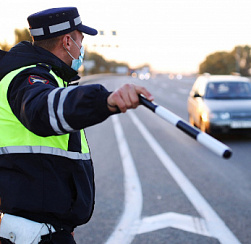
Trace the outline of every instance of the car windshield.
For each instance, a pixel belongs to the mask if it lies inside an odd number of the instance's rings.
[[[245,82],[209,82],[206,88],[205,98],[210,99],[251,99],[251,83]]]

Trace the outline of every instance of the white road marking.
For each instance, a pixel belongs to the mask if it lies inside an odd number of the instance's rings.
[[[202,218],[195,217],[176,213],[165,213],[141,219],[141,215],[143,200],[141,186],[135,166],[119,120],[117,115],[112,116],[112,119],[118,144],[124,170],[125,198],[125,204],[124,211],[120,220],[114,231],[105,244],[130,244],[132,241],[135,235],[170,227],[171,227],[198,234],[216,238],[223,244],[240,244],[239,240],[234,235],[198,191],[161,147],[143,124],[132,111],[127,111],[130,117],[152,149],[180,187],[184,193],[196,209]]]
[[[133,239],[135,235],[134,231],[131,227],[137,222],[139,221],[141,215],[143,200],[142,191],[140,182],[135,166],[134,162],[132,157],[126,140],[123,131],[122,127],[119,121],[118,116],[114,115],[112,119],[114,126],[115,133],[118,144],[123,166],[124,172],[125,199],[125,203],[124,210],[123,214],[116,228],[112,234],[107,241],[106,244],[129,244]]]
[[[139,225],[138,229],[137,234],[140,234],[149,232],[153,231],[170,227],[183,230],[189,232],[206,236],[211,236],[207,229],[206,223],[205,220],[200,218],[181,214],[169,212],[170,213],[165,213],[149,217],[146,217],[142,219]]]
[[[137,127],[156,155],[166,168],[184,193],[196,209],[202,218],[204,218],[208,227],[208,230],[211,235],[219,240],[223,244],[240,244],[239,240],[235,236],[229,229],[224,222],[213,209],[189,180],[177,166],[160,145],[150,133],[143,124],[132,111],[128,111],[128,113],[134,123]]]

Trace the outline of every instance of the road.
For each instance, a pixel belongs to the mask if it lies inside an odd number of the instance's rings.
[[[86,129],[87,136],[95,168],[96,190],[96,202],[93,216],[89,223],[77,228],[75,232],[75,239],[78,244],[182,244],[218,244],[251,243],[251,165],[250,158],[251,136],[244,136],[226,137],[217,138],[233,149],[233,156],[228,160],[223,159],[216,155],[181,131],[144,107],[141,106],[135,110],[122,114],[112,116],[102,123]],[[106,76],[96,76],[91,82],[103,84],[108,90],[113,90],[125,83],[133,83],[145,86],[155,96],[155,102],[165,107],[185,120],[188,120],[186,105],[188,95],[195,78],[184,78],[180,80],[169,80],[167,76],[158,76],[146,81],[142,81],[125,76]]]

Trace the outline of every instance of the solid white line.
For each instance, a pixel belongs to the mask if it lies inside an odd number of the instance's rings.
[[[229,229],[218,215],[189,180],[177,166],[164,150],[162,148],[160,145],[150,133],[143,124],[132,111],[127,111],[128,114],[143,136],[157,156],[172,176],[176,182],[180,187],[184,193],[196,209],[202,218],[206,220],[208,228],[210,234],[218,239],[223,244],[240,244],[239,240],[235,236]]]
[[[140,182],[130,150],[125,138],[122,127],[118,118],[118,115],[112,115],[112,119],[114,126],[115,133],[122,161],[124,172],[125,199],[124,211],[120,220],[117,226],[112,234],[107,241],[106,244],[129,244],[133,239],[135,235],[135,231],[133,229],[134,223],[139,221],[141,215],[143,200],[142,191]]]

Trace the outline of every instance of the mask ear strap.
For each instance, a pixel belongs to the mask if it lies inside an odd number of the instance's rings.
[[[74,60],[75,59],[65,47],[63,43],[64,50],[65,49],[66,50],[70,57]]]
[[[81,49],[73,38],[70,36],[70,38],[79,49]]]

